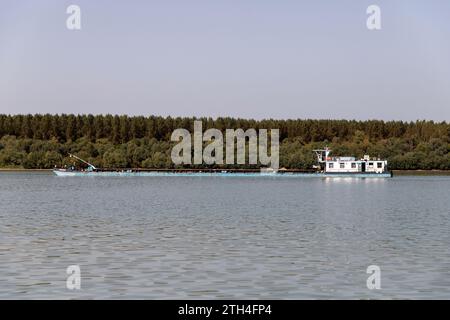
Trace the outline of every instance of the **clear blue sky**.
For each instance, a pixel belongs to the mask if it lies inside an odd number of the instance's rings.
[[[249,118],[327,118],[405,120],[428,119],[450,121],[450,1],[446,0],[339,0],[281,1],[251,0],[178,0],[151,1],[75,0],[1,0],[0,5],[0,113],[95,113],[188,116],[233,116]],[[382,31],[369,31],[366,27],[366,7],[371,4],[380,5],[382,12]],[[66,30],[66,7],[71,4],[80,5],[82,12],[82,31]]]

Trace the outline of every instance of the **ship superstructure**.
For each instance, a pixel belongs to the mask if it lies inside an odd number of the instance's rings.
[[[325,173],[331,173],[329,174],[338,173],[364,173],[383,174],[388,173],[387,164],[387,160],[383,160],[378,158],[372,158],[368,155],[364,155],[364,157],[360,159],[356,159],[355,157],[338,157],[330,156],[331,149],[327,148],[314,150],[320,169]]]

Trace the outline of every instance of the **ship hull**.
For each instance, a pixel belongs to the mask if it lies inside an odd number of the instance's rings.
[[[300,178],[388,178],[392,177],[392,172],[374,173],[305,173],[296,173],[290,172],[286,173],[282,172],[250,172],[246,173],[240,172],[171,172],[149,171],[75,171],[53,170],[53,172],[56,176],[63,177],[162,177],[160,176],[169,177],[238,177],[265,177]]]

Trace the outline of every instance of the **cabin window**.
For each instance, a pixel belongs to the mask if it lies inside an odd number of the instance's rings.
[[[369,162],[369,166],[373,166],[373,162]]]
[[[351,168],[356,168],[356,163],[351,163]]]
[[[345,163],[340,163],[340,167],[341,169],[345,168]]]
[[[382,162],[378,162],[377,164],[377,168],[382,168]]]
[[[329,168],[333,168],[334,166],[334,164],[333,163],[329,163]]]

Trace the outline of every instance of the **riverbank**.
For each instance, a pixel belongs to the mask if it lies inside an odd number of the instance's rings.
[[[34,169],[16,168],[0,168],[0,172],[50,172],[53,170],[51,169]]]
[[[394,176],[450,176],[450,170],[392,170]],[[22,173],[31,172],[29,173],[37,172],[41,172],[43,173],[52,171],[52,169],[36,169],[14,168],[0,168],[0,173],[5,172],[24,172]],[[155,169],[151,171],[172,171],[172,169]],[[301,169],[297,171],[302,171]],[[197,169],[200,170],[202,169]],[[257,171],[259,170],[254,170]]]
[[[441,176],[445,176],[450,175],[450,170],[392,170],[394,176]]]

